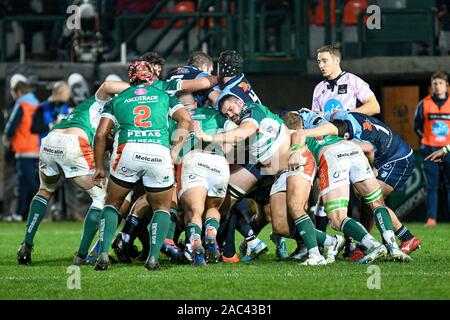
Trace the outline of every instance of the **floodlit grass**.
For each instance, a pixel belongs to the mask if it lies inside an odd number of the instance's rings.
[[[287,299],[303,300],[312,299],[450,299],[450,224],[441,224],[433,229],[424,229],[422,224],[407,224],[413,233],[422,239],[422,248],[412,254],[414,261],[409,264],[386,261],[375,262],[381,271],[380,280],[381,289],[368,289],[368,284],[375,284],[375,279],[372,273],[368,273],[368,267],[340,259],[335,264],[318,267],[306,267],[294,262],[276,262],[274,245],[269,239],[270,228],[265,228],[260,236],[269,246],[269,252],[258,260],[248,263],[209,265],[203,268],[184,265],[172,265],[162,257],[161,271],[151,272],[144,269],[143,264],[120,265],[114,264],[109,270],[102,272],[94,271],[92,266],[81,266],[80,271],[80,289],[68,289],[67,282],[71,274],[67,273],[81,236],[81,223],[42,223],[36,237],[31,266],[18,265],[16,261],[16,253],[26,228],[24,223],[0,223],[0,299],[188,299],[262,299],[266,300]],[[288,240],[288,248],[291,252],[296,245],[292,240]]]

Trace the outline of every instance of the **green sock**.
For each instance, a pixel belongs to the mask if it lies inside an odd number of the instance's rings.
[[[351,218],[347,217],[343,221],[340,228],[341,232],[343,232],[345,236],[351,237],[359,242],[367,248],[370,249],[381,244],[371,235],[367,231],[360,223]]]
[[[313,224],[311,220],[308,215],[305,214],[295,220],[294,222],[300,234],[303,239],[305,244],[309,250],[313,249],[318,247],[316,237],[315,229]]]
[[[374,211],[376,225],[384,240],[387,243],[391,246],[397,247],[397,245],[395,241],[395,233],[394,235],[392,220],[391,220],[389,212],[386,207],[377,207]]]
[[[25,236],[25,241],[29,246],[33,246],[33,241],[38,228],[46,212],[48,201],[47,199],[39,195],[33,197],[31,202],[28,217]]]
[[[101,244],[100,253],[108,253],[115,233],[118,225],[119,213],[115,207],[109,205],[104,207],[102,211],[100,222],[99,232]]]
[[[185,234],[186,232],[186,243],[192,242],[191,241],[191,236],[194,234],[198,234],[200,237],[201,233],[201,227],[198,225],[193,223],[189,223],[186,227]]]
[[[166,238],[173,240],[175,231],[176,230],[177,214],[177,209],[175,208],[171,208],[170,211],[171,222],[170,223],[168,232]]]
[[[94,207],[90,207],[86,215],[83,226],[83,232],[78,252],[78,256],[84,258],[88,255],[89,248],[96,234],[101,216],[102,211],[99,209]]]
[[[216,230],[216,234],[219,228],[220,224],[218,220],[215,218],[207,218],[205,221],[204,225],[205,227],[205,234],[208,227],[212,227]]]
[[[315,229],[316,240],[318,244],[322,246],[323,245],[324,245],[326,238],[327,234],[326,233],[321,231],[317,229]]]
[[[150,245],[150,256],[159,257],[159,253],[164,240],[168,232],[170,223],[170,216],[169,212],[161,210],[155,210],[152,219],[149,225]]]

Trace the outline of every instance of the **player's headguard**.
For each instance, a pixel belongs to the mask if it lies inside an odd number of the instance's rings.
[[[241,74],[242,72],[243,59],[237,51],[233,50],[228,50],[221,52],[218,62],[218,75],[219,79],[223,79],[225,77],[232,77]]]
[[[142,55],[138,60],[145,61],[149,62],[153,66],[156,71],[156,73],[154,73],[157,78],[160,78],[161,71],[165,64],[165,59],[162,57],[156,52],[147,52]]]
[[[157,70],[155,70],[155,66],[150,63],[146,61],[140,60],[136,60],[130,65],[128,69],[129,77],[129,83],[133,86],[138,85],[143,83],[151,85],[157,76]]]

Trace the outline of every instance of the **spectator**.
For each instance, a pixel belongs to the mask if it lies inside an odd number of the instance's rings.
[[[26,220],[31,199],[38,190],[39,184],[37,172],[38,168],[39,142],[38,135],[31,133],[31,129],[32,117],[38,106],[39,102],[32,92],[31,86],[22,80],[13,77],[11,83],[11,87],[14,99],[16,100],[13,110],[5,127],[3,138],[3,144],[5,148],[11,147],[15,154],[16,164],[16,175],[18,190],[18,202],[16,212],[11,215],[10,220],[17,221]]]
[[[432,94],[425,97],[417,106],[414,121],[414,127],[417,133],[421,138],[421,144],[420,148],[423,158],[440,149],[450,143],[450,121],[449,117],[450,113],[450,101],[448,93],[448,76],[443,72],[436,72],[431,78],[431,84]],[[440,178],[443,177],[447,191],[447,202],[450,207],[450,158],[446,157],[442,163],[437,163],[427,160],[422,161],[426,178],[427,199],[426,197],[427,219],[425,227],[434,227],[437,223],[438,195]]]
[[[446,55],[450,53],[450,0],[437,0],[437,18],[439,22],[439,28],[438,26],[439,34],[439,48],[441,55]]]
[[[69,114],[69,106],[68,102],[71,96],[71,89],[67,82],[63,81],[57,81],[53,86],[52,93],[48,100],[41,103],[39,107],[39,112],[36,112],[33,121],[32,132],[40,134],[40,139],[46,136],[52,127],[56,124],[65,116]],[[39,127],[43,130],[34,131],[36,120],[39,120]],[[36,115],[39,115],[39,119],[37,119]]]

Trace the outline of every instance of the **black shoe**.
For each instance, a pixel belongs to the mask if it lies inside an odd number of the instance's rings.
[[[31,264],[31,258],[32,246],[30,246],[24,241],[23,241],[20,246],[17,253],[17,260],[19,264],[27,265]]]
[[[115,239],[112,244],[112,247],[116,256],[120,263],[131,263],[132,261],[131,256],[130,258],[128,244],[123,241],[122,240],[120,234],[115,238]]]
[[[128,249],[129,255],[132,259],[136,259],[141,253],[138,249],[138,247],[137,246],[133,244],[134,245],[128,245],[129,251]]]
[[[144,266],[145,268],[146,269],[150,271],[158,270],[160,269],[160,265],[158,260],[156,257],[152,256],[150,256],[147,260]]]

